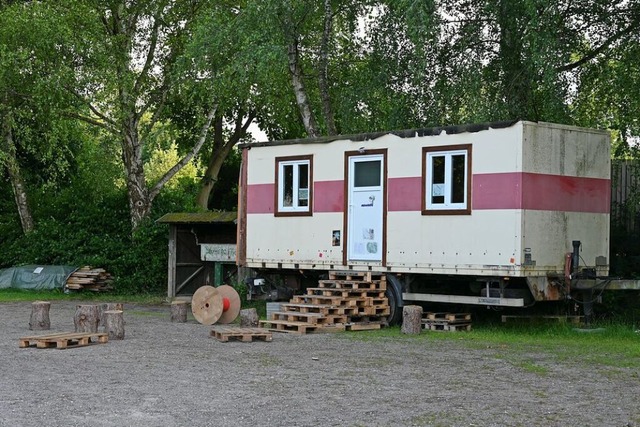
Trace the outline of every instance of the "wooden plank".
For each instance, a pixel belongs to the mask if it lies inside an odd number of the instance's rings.
[[[345,326],[347,331],[355,331],[372,330],[376,330],[381,329],[382,325],[381,323],[367,322],[365,323],[354,323],[346,324]]]

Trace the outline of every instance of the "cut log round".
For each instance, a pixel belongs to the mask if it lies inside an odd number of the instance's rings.
[[[207,325],[212,325],[219,319],[223,311],[223,298],[216,288],[207,285],[197,289],[192,298],[191,309],[195,319],[200,323]]]
[[[240,311],[240,326],[245,327],[258,327],[259,323],[259,319],[256,308],[250,308],[248,309],[244,309]]]
[[[44,301],[36,301],[32,303],[32,309],[29,324],[29,330],[50,330],[50,319],[49,315],[50,307],[50,302]]]
[[[98,327],[100,320],[100,310],[98,305],[77,305],[76,311],[74,317],[75,332],[89,332],[93,333],[98,332]]]
[[[223,312],[218,320],[218,323],[225,324],[231,323],[237,318],[240,311],[241,301],[238,292],[232,287],[228,285],[222,285],[216,288],[222,297],[223,301]]]
[[[405,334],[420,334],[422,327],[422,316],[423,310],[421,306],[415,305],[405,305],[403,308],[403,322],[401,328],[401,332]]]
[[[105,325],[105,321],[103,313],[106,311],[113,310],[119,310],[124,311],[124,304],[122,303],[104,303],[100,305],[100,318],[99,327],[104,327]]]
[[[171,303],[171,322],[175,322],[184,323],[187,321],[187,310],[188,302],[186,301],[176,300]]]
[[[124,339],[125,333],[123,314],[123,310],[108,310],[104,311],[103,315],[105,323],[105,332],[108,333],[109,340],[120,340]]]

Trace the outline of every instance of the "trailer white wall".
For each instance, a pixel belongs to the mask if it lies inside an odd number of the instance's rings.
[[[566,252],[572,252],[572,240],[581,240],[584,263],[593,265],[597,256],[608,257],[610,181],[609,135],[603,132],[544,123],[518,122],[510,126],[471,132],[425,136],[402,137],[389,133],[369,140],[347,138],[334,140],[311,140],[298,143],[278,142],[243,147],[246,183],[240,191],[246,203],[240,216],[245,225],[239,241],[244,257],[239,263],[253,268],[312,269],[371,269],[375,271],[492,276],[543,276],[550,272],[563,273]],[[385,150],[386,180],[384,255],[382,261],[344,261],[348,209],[344,210],[348,193],[345,174],[346,152],[356,153],[360,150],[364,153]],[[471,212],[466,215],[423,215],[423,147],[471,145]],[[311,216],[275,216],[276,158],[311,155],[313,159],[313,203]],[[337,230],[343,239],[337,247],[331,238]]]

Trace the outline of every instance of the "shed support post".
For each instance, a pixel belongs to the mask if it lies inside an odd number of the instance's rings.
[[[219,286],[223,284],[223,264],[220,262],[215,262],[214,265],[214,286]]]
[[[169,228],[168,255],[168,282],[167,297],[171,299],[175,297],[176,293],[176,274],[177,252],[177,228],[175,225],[171,224]]]

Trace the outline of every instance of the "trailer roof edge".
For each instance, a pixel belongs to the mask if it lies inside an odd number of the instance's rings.
[[[509,120],[507,121],[500,121],[480,123],[473,123],[460,125],[440,126],[424,128],[371,132],[352,134],[325,136],[310,138],[302,138],[283,140],[265,141],[259,142],[238,144],[238,148],[244,148],[281,145],[328,143],[338,140],[345,140],[360,141],[373,140],[386,135],[391,134],[404,138],[409,138],[419,136],[423,136],[440,135],[443,131],[449,134],[456,134],[468,132],[473,133],[493,128],[494,129],[505,128],[510,127],[522,120]]]

